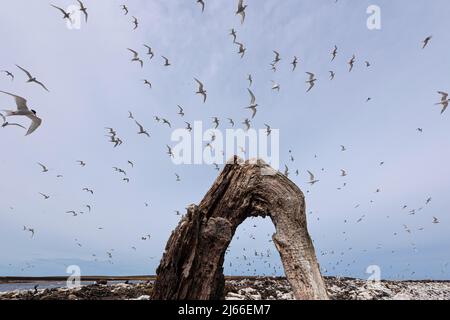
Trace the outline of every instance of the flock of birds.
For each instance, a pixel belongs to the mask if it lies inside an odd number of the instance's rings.
[[[30,108],[26,99],[16,94],[0,90],[0,93],[9,96],[15,103],[15,108],[1,111],[0,116],[3,121],[2,127],[16,127],[26,130],[26,135],[31,135],[40,127],[43,121],[38,115],[36,111]],[[244,266],[248,271],[257,274],[258,270],[252,267],[256,262],[255,258],[275,274],[281,272],[281,265],[276,266],[270,263],[271,251],[256,251],[251,255],[244,247],[242,257],[236,257],[237,261],[234,265],[230,261],[230,265],[237,273]],[[241,123],[247,131],[251,128],[253,119],[257,116],[259,105],[252,89],[254,78],[249,73],[246,78],[248,82],[247,90],[249,97],[249,102],[245,109],[249,110],[249,115]],[[137,49],[125,48],[130,54],[130,62],[135,63],[142,68],[147,62],[155,59],[155,52],[151,46],[144,44],[146,58],[143,58]],[[27,83],[38,86],[50,94],[48,87],[29,71],[17,64],[16,69],[25,75]],[[194,76],[192,80],[197,89],[192,93],[198,95],[203,103],[207,103],[208,93],[206,84]],[[233,44],[237,46],[237,54],[244,59],[247,49],[244,43],[238,40],[238,31],[233,27],[229,32]],[[114,148],[121,146],[123,142],[116,129],[111,127],[106,127],[106,136]],[[135,123],[138,135],[151,138],[150,132],[134,116],[130,110],[127,118]],[[328,269],[333,270],[344,263],[344,252],[330,251],[320,251],[320,256],[331,255],[338,255],[339,259],[334,265],[330,265]],[[307,71],[305,80],[307,93],[314,89],[318,81],[315,73]],[[434,104],[441,107],[441,115],[445,112],[450,101],[447,92],[439,91],[440,101]],[[247,7],[243,0],[239,0],[235,14],[240,17],[241,24],[245,23]],[[273,50],[273,59],[270,63],[270,68],[273,72],[277,72],[282,56],[277,50]],[[92,211],[94,207],[92,204],[85,204],[82,210],[69,210],[65,213],[75,217]],[[112,167],[113,171],[120,176],[124,183],[131,183],[126,169],[118,167]],[[313,172],[307,170],[308,179],[307,183],[312,187],[321,181]],[[52,4],[51,6],[62,14],[64,20],[72,21],[72,13]],[[172,129],[172,120],[155,115],[153,120]],[[83,1],[77,0],[79,4],[79,11],[84,15],[86,24],[88,22],[89,12]],[[27,128],[24,124],[8,121],[12,118],[25,117],[32,121]],[[357,57],[353,54],[348,61],[348,72],[353,72],[357,62]],[[295,55],[290,61],[291,71],[296,73],[300,59]],[[335,45],[330,52],[330,61],[333,62],[339,54],[339,48]],[[12,81],[16,81],[16,76],[12,70],[1,70],[2,73]],[[138,29],[140,24],[138,17],[132,16],[131,23],[132,30]],[[432,36],[427,36],[420,45],[423,50],[431,44]],[[161,54],[162,64],[166,68],[172,66],[170,59]],[[32,238],[36,235],[33,227],[23,226],[23,231],[29,233]],[[271,91],[280,92],[281,88],[280,84],[272,80]],[[217,129],[220,125],[222,120],[217,117],[212,117],[212,126]],[[204,13],[207,4],[207,0],[196,0]],[[120,5],[123,15],[128,16],[130,11],[127,5]],[[141,79],[144,86],[152,90],[152,82],[147,79]],[[178,117],[185,118],[184,108],[178,104]],[[82,187],[82,191],[94,196],[95,192],[92,188]],[[329,70],[329,81],[334,81],[337,73],[333,70]],[[234,127],[239,122],[231,118],[226,119],[229,126]],[[45,164],[38,163],[44,175],[50,171]],[[109,262],[112,263],[114,248],[106,252]],[[168,157],[174,157],[172,146],[166,145]],[[289,177],[291,173],[287,163],[284,167],[284,174]],[[268,136],[272,133],[272,127],[268,124],[264,124]],[[343,179],[350,173],[345,169],[341,169],[340,175]],[[151,234],[140,236],[141,241],[147,241],[151,239]],[[414,215],[424,208],[410,209],[409,214]],[[191,122],[185,121],[187,131],[193,131]],[[39,192],[44,200],[52,199],[50,195]],[[289,154],[290,164],[296,162],[290,149]],[[411,229],[406,224],[402,226],[405,232],[412,233]],[[212,148],[211,143],[215,140],[215,136],[211,136],[211,142],[206,144],[206,148]],[[134,162],[128,159],[128,165],[130,170],[134,168]],[[371,62],[364,60],[364,65],[367,69],[372,66]],[[256,232],[248,234],[251,240],[256,240]],[[87,165],[85,161],[77,160],[78,165],[83,167]],[[437,225],[440,221],[437,217],[433,217],[432,223]],[[180,175],[175,173],[176,182],[182,181]],[[364,220],[365,214],[354,222],[359,223]],[[347,152],[346,146],[340,145],[341,152]],[[293,172],[297,176],[301,176],[298,168]],[[426,201],[425,205],[429,204],[432,200],[430,196]],[[75,239],[76,245],[82,247],[81,242]],[[214,164],[215,170],[220,171],[219,165]],[[337,189],[341,190],[346,187],[346,183]],[[92,253],[93,259],[97,261],[97,255]],[[409,206],[403,204],[402,209],[406,210]],[[180,211],[174,210],[177,216],[181,215]],[[245,154],[245,149],[240,147],[241,152]],[[136,246],[132,245],[131,249],[136,251]],[[382,189],[377,189],[374,193],[379,193]],[[366,103],[373,99],[368,97]],[[384,162],[380,162],[380,166],[384,166]],[[343,223],[350,223],[346,219]],[[416,129],[422,133],[421,128]],[[26,267],[32,268],[33,264]],[[145,203],[146,208],[150,204]],[[63,177],[59,174],[58,179]],[[419,231],[424,230],[423,226]],[[322,271],[327,272],[328,268]],[[350,267],[350,263],[345,266]],[[352,250],[351,246],[348,251]]]

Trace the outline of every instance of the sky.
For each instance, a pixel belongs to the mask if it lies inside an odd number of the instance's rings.
[[[366,268],[375,264],[385,279],[450,279],[450,204],[447,199],[450,188],[450,111],[440,114],[438,90],[450,91],[450,80],[448,0],[418,1],[283,0],[248,0],[244,25],[236,14],[237,0],[207,0],[204,14],[195,0],[108,0],[84,1],[90,19],[77,30],[68,29],[60,13],[46,1],[4,1],[0,15],[0,69],[14,72],[15,81],[0,73],[0,90],[23,96],[43,120],[42,126],[29,137],[18,127],[0,128],[0,276],[65,275],[67,266],[80,265],[82,274],[121,275],[154,274],[168,238],[180,220],[175,211],[185,212],[187,205],[199,203],[219,173],[212,165],[174,165],[165,145],[173,146],[171,134],[187,122],[202,121],[204,129],[213,127],[212,117],[220,118],[220,131],[230,127],[225,118],[233,118],[238,128],[250,116],[247,74],[253,75],[252,89],[260,106],[251,127],[264,130],[264,123],[279,131],[281,171],[287,164],[291,178],[305,194],[309,228],[323,274],[367,278]],[[226,275],[283,275],[280,258],[270,238],[275,231],[270,219],[249,219],[240,226],[230,246],[224,266]],[[381,30],[369,30],[366,23],[370,4],[381,7]],[[29,82],[15,64],[25,68],[48,86],[50,93]],[[105,127],[113,127],[125,143],[115,149],[107,140]],[[228,31],[233,27],[247,51],[242,59]],[[202,80],[209,94],[205,104],[198,94],[194,77]],[[137,135],[137,125],[127,116],[130,110],[152,137]],[[14,109],[14,100],[0,93],[0,109]],[[318,79],[314,88],[307,94],[306,72],[313,72]],[[130,61],[132,56],[127,47],[139,51],[144,67]],[[275,73],[270,68],[275,49],[282,55]],[[131,183],[125,183],[113,167],[125,169]],[[65,9],[75,1],[55,0],[51,3]],[[312,171],[320,181],[311,188],[307,170]],[[152,46],[156,56],[150,61],[143,43]],[[154,115],[171,121],[172,128],[155,121]],[[354,53],[357,59],[351,73],[347,63]],[[296,55],[300,62],[293,72],[290,63]],[[133,30],[132,15],[139,19],[139,29]],[[427,48],[421,49],[423,39],[433,36]],[[331,62],[333,46],[338,45],[338,56]],[[170,59],[171,67],[163,66],[162,54]],[[271,89],[273,80],[281,85],[279,93]],[[22,230],[24,226],[35,229],[35,237]],[[45,164],[50,171],[43,174],[37,162]],[[184,107],[185,117],[178,115],[177,104]],[[125,16],[119,5],[126,4],[130,13]],[[153,84],[150,90],[141,80],[146,78]],[[13,119],[27,127],[29,119]],[[94,189],[94,196],[81,190],[86,187]],[[330,69],[337,73],[333,82],[329,78]],[[77,218],[65,213],[72,210],[79,212]],[[348,177],[340,177],[341,169],[347,170]],[[86,162],[85,168],[77,164],[78,159]],[[50,195],[46,201],[39,193]],[[433,216],[441,223],[433,224]]]

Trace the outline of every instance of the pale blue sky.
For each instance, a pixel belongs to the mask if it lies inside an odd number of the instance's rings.
[[[450,43],[448,11],[450,3],[445,0],[390,1],[320,0],[248,0],[247,18],[243,26],[235,15],[237,0],[208,0],[204,15],[194,0],[85,1],[90,17],[80,30],[67,30],[61,14],[44,1],[4,1],[0,15],[0,68],[12,71],[16,77],[14,82],[0,74],[0,90],[22,95],[44,120],[42,127],[27,138],[19,128],[0,129],[0,195],[0,275],[25,275],[64,274],[66,265],[79,264],[84,274],[154,274],[167,239],[179,220],[174,211],[200,201],[218,174],[212,166],[174,166],[165,151],[172,131],[152,119],[154,115],[169,118],[175,128],[183,127],[185,121],[203,120],[206,126],[214,115],[222,119],[221,129],[227,128],[225,118],[230,117],[240,124],[248,115],[247,73],[253,74],[255,92],[260,108],[252,126],[262,129],[265,122],[280,130],[282,164],[288,164],[292,173],[299,168],[300,176],[292,178],[306,194],[309,228],[315,243],[321,266],[327,274],[363,277],[368,265],[379,264],[384,278],[449,278],[450,246],[449,190],[450,164],[449,114],[439,112],[437,90],[450,91],[448,48]],[[274,233],[270,221],[259,219],[244,223],[233,242],[225,266],[226,274],[272,273],[274,264],[281,273],[279,258],[268,235]],[[372,32],[366,28],[366,8],[372,4],[381,6],[382,30]],[[26,67],[49,87],[50,94],[35,85],[25,83],[25,77],[14,64]],[[257,259],[250,268],[243,259],[243,254],[271,250],[270,267]],[[105,126],[114,127],[125,143],[114,150],[105,136]],[[150,132],[151,139],[136,135],[137,127],[127,118],[129,109]],[[246,56],[241,60],[228,32],[236,27],[238,39],[247,46]],[[194,93],[197,88],[192,77],[203,80],[209,95],[206,105]],[[131,62],[128,47],[139,51],[146,62],[143,70]],[[316,87],[306,95],[306,71],[314,72],[318,79]],[[132,182],[127,186],[112,169],[113,165],[126,169]],[[279,51],[282,59],[275,74],[271,70],[272,50]],[[86,204],[94,206],[91,213],[74,217],[64,214],[69,210],[83,211]],[[312,170],[321,181],[312,188],[308,187],[306,170]],[[0,95],[0,110],[14,105],[8,96]],[[155,50],[155,57],[150,63],[145,55],[144,42]],[[421,50],[421,41],[428,35],[434,36],[427,50]],[[24,224],[37,230],[34,240],[22,230]],[[348,73],[347,64],[353,53],[357,62],[352,73]],[[281,83],[281,93],[271,92],[271,79]],[[336,43],[339,48],[338,58],[330,63],[330,53]],[[289,64],[295,54],[301,62],[293,73]],[[177,116],[177,103],[185,107],[186,119]],[[139,18],[140,28],[133,32],[132,14]],[[124,16],[119,5],[127,2],[131,14]],[[45,163],[51,171],[42,175],[37,162]],[[73,1],[55,0],[53,4],[66,8]],[[168,56],[173,66],[165,69],[161,55]],[[140,80],[146,78],[152,82],[153,90],[147,89]],[[81,192],[82,187],[94,188],[94,196]],[[109,264],[106,252],[112,250],[114,264]],[[328,70],[336,71],[335,81],[329,81]],[[48,193],[52,197],[45,202],[38,192]],[[340,169],[348,170],[349,177],[340,177]],[[78,166],[76,160],[87,161],[85,169]],[[139,239],[149,233],[153,239],[145,242]],[[415,216],[408,215],[409,210],[421,208]],[[295,162],[290,162],[288,150],[292,150]],[[135,161],[134,170],[127,165],[127,160]],[[347,146],[347,152],[340,152],[340,144]],[[371,62],[371,68],[364,67],[365,59]],[[427,197],[432,197],[431,204],[424,206]],[[180,174],[182,181],[176,182],[175,173]],[[433,215],[441,221],[433,225]],[[346,181],[347,188],[337,190]],[[412,233],[405,232],[404,223]]]

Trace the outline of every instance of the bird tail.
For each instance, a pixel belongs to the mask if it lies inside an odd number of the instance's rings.
[[[6,117],[11,116],[15,115],[14,114],[14,111],[8,110],[2,110],[0,111],[4,112]]]

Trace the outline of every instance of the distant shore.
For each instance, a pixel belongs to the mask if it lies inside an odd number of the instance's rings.
[[[82,286],[77,288],[69,288],[65,286],[66,277],[0,277],[0,284],[3,280],[6,286],[10,285],[13,289],[6,292],[0,292],[0,300],[150,300],[152,293],[155,276],[126,276],[122,277],[110,276],[90,276],[82,278]],[[389,281],[371,282],[351,278],[325,277],[326,286],[330,299],[335,300],[450,300],[450,281],[430,281],[426,280],[406,281]],[[230,300],[293,300],[294,296],[289,282],[285,278],[265,277],[235,277],[226,277],[224,293],[225,299]],[[14,289],[16,283],[18,288],[25,283],[28,285],[26,290]],[[60,282],[54,287],[46,287],[48,282]]]

